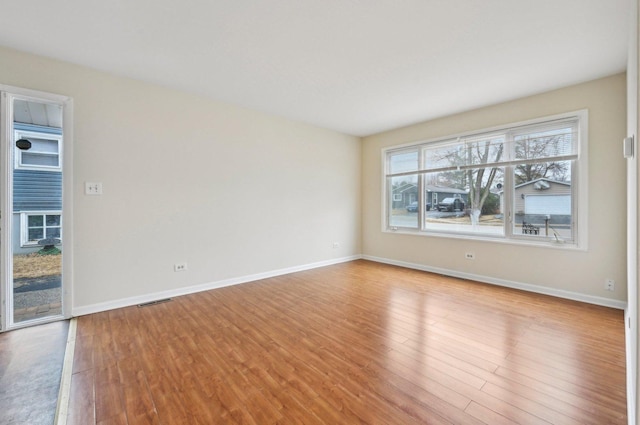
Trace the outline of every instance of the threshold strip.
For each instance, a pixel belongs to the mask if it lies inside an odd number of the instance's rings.
[[[73,363],[75,348],[77,324],[77,320],[75,317],[70,320],[68,331],[68,335],[62,371],[54,425],[67,425],[70,396]]]

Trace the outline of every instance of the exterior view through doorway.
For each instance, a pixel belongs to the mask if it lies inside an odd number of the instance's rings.
[[[3,282],[1,330],[6,330],[65,318],[65,289],[66,271],[63,265],[67,252],[63,190],[66,170],[65,151],[69,126],[66,122],[70,105],[68,99],[60,96],[9,88],[2,93],[2,201],[1,205],[2,219],[0,273]]]

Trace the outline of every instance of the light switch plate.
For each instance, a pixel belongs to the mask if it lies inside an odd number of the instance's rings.
[[[98,182],[85,182],[85,194],[88,195],[102,195],[103,191],[102,190],[102,183]]]

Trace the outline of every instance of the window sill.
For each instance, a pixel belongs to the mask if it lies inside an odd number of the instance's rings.
[[[395,229],[383,228],[383,233],[407,235],[448,239],[469,240],[499,244],[532,247],[551,249],[556,249],[576,251],[586,251],[587,247],[578,244],[572,241],[566,241],[558,242],[553,238],[534,240],[515,238],[507,238],[500,236],[492,236],[485,234],[474,234],[470,233],[462,234],[455,234],[442,232],[426,231],[416,229],[404,228],[399,228]]]
[[[15,170],[37,171],[56,172],[61,173],[62,169],[61,167],[57,166],[44,166],[24,165],[16,165]]]

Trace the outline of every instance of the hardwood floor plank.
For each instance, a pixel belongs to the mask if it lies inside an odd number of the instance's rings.
[[[360,260],[180,297],[144,308],[130,307],[79,318],[70,409],[76,423],[179,424],[383,423],[388,424],[626,424],[624,329],[621,311]]]
[[[550,423],[557,423],[579,425],[583,425],[584,422],[573,418],[562,413],[547,407],[540,403],[517,393],[490,383],[483,387],[482,391],[493,396],[497,399],[514,406],[522,410],[530,413]]]
[[[399,362],[403,364],[417,369],[422,367],[428,369],[428,372],[433,369],[445,374],[451,378],[464,382],[478,389],[482,388],[486,381],[477,375],[466,370],[461,366],[464,362],[458,359],[453,358],[436,350],[432,350],[428,348],[421,350],[412,350],[400,344],[397,348],[388,353],[388,357],[394,362]],[[475,367],[469,363],[468,369]]]
[[[93,369],[94,363],[93,335],[89,334],[84,334],[82,335],[76,335],[76,338],[72,369],[75,373]]]
[[[614,387],[606,382],[597,383],[596,378],[591,378],[587,372],[584,376],[576,376],[569,373],[564,373],[559,369],[555,368],[551,369],[535,363],[527,359],[515,358],[507,361],[498,370],[504,368],[513,370],[542,382],[562,389],[567,392],[573,393],[592,400],[592,401],[606,405],[615,405],[620,408],[626,405],[626,394],[623,388],[619,388],[614,391],[609,391]]]
[[[465,411],[482,422],[482,423],[494,425],[516,425],[519,423],[513,421],[486,407],[474,402],[473,401]]]
[[[566,385],[562,386],[560,382],[552,382],[551,384],[538,380],[536,376],[532,377],[517,371],[507,370],[503,368],[499,368],[495,373],[499,376],[503,376],[542,393],[556,398],[578,409],[584,410],[596,418],[601,418],[601,423],[618,423],[622,424],[626,423],[626,402],[623,407],[619,404],[611,406],[602,394],[585,391],[579,391],[574,387],[570,385]]]
[[[88,369],[72,374],[70,393],[70,401],[68,412],[67,425],[83,425],[96,423],[95,408],[96,404],[94,395],[95,389],[94,378],[92,369]]]
[[[116,384],[107,384],[100,386],[100,390],[96,394],[95,404],[96,418],[97,422],[101,422],[110,418],[124,413],[124,405],[122,400],[120,387]]]
[[[124,412],[120,412],[120,413],[114,416],[112,416],[106,419],[101,420],[96,423],[99,425],[127,425],[128,423],[127,417],[125,413]]]
[[[526,386],[518,382],[506,380],[489,383],[482,390],[489,394],[493,394],[500,399],[500,394],[511,394],[518,398],[523,398],[539,404],[545,408],[555,411],[576,421],[580,424],[584,424],[599,425],[603,423],[603,419],[599,415],[595,415],[591,412],[586,411],[566,401],[561,400],[550,395]],[[496,393],[493,387],[497,387],[501,388],[502,393]]]

